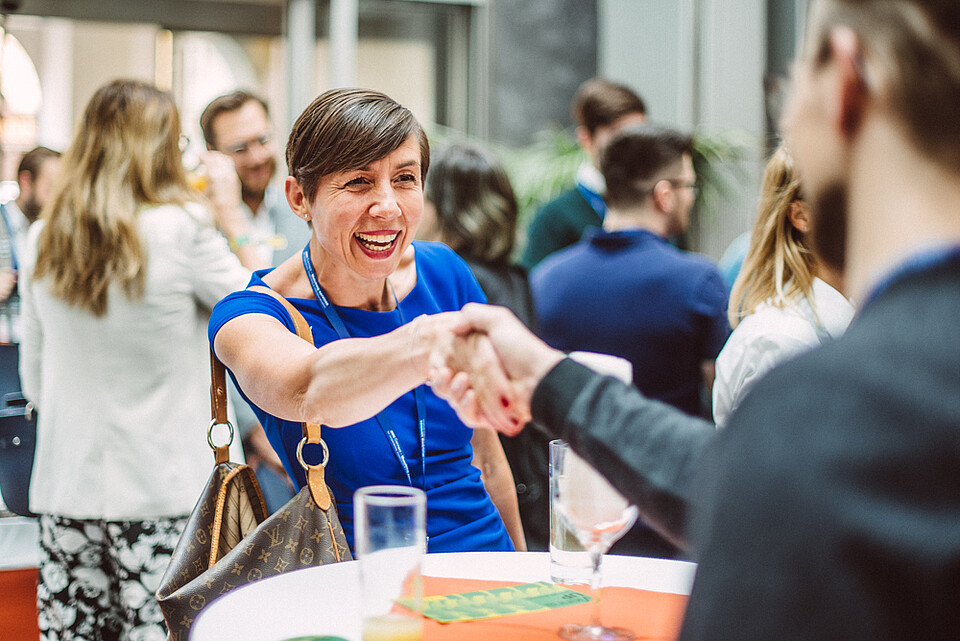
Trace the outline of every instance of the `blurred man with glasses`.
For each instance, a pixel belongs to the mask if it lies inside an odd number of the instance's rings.
[[[247,266],[257,268],[273,266],[302,249],[310,237],[310,228],[291,212],[286,202],[281,185],[275,184],[278,149],[266,102],[250,92],[240,90],[215,98],[202,112],[200,123],[209,153],[204,156],[210,182],[207,192],[215,208],[241,207],[244,215],[229,229],[223,229],[233,249]],[[254,250],[252,258],[246,247]],[[221,221],[228,217],[218,216]]]

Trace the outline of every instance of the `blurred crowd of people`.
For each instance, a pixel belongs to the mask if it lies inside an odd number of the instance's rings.
[[[429,551],[546,550],[549,543],[548,440],[562,437],[640,509],[641,520],[612,552],[694,560],[700,563],[681,639],[950,638],[960,629],[956,608],[960,449],[960,348],[950,321],[960,312],[960,165],[956,92],[960,87],[960,9],[936,0],[814,0],[779,143],[768,156],[742,262],[726,280],[714,260],[681,248],[698,198],[692,135],[653,123],[643,99],[628,86],[591,78],[574,94],[571,109],[585,160],[569,190],[543,205],[522,231],[514,188],[496,153],[477,141],[450,141],[432,151],[425,130],[407,109],[376,90],[334,89],[319,95],[293,124],[283,156],[265,99],[241,89],[212,100],[200,118],[206,150],[188,172],[179,113],[171,95],[147,83],[117,79],[95,92],[64,154],[40,146],[24,155],[18,169],[19,197],[0,207],[0,342],[19,343],[21,388],[40,416],[29,503],[40,524],[39,623],[42,639],[165,638],[165,626],[153,595],[212,463],[201,432],[208,410],[210,348],[227,367],[243,455],[255,470],[271,512],[306,482],[298,450],[302,421],[326,425],[327,475],[349,543],[353,540],[352,494],[372,484],[412,485],[427,492]],[[565,357],[572,350],[614,354],[632,363],[632,385],[595,373]],[[290,301],[312,326],[314,346],[297,339],[284,307],[249,285],[267,286]]]

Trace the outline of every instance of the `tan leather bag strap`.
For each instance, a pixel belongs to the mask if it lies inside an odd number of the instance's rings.
[[[229,447],[233,439],[234,432],[233,427],[228,421],[227,410],[227,393],[225,368],[216,356],[211,348],[210,356],[211,368],[211,407],[212,419],[207,432],[208,443],[214,451],[215,457],[215,465],[229,461]],[[212,438],[212,432],[215,425],[228,425],[230,432],[230,437],[226,444],[219,446],[214,445]]]
[[[303,438],[297,448],[298,461],[305,471],[307,482],[314,500],[319,507],[325,511],[330,508],[331,500],[329,490],[325,482],[325,466],[329,457],[327,445],[321,438],[321,425],[303,422],[302,427]],[[285,298],[273,290],[263,286],[252,286],[247,289],[269,295],[281,302],[287,311],[294,325],[297,336],[314,346],[312,331],[309,325],[300,312]],[[324,455],[320,464],[312,465],[306,463],[302,456],[302,449],[304,444],[317,444],[321,445]]]

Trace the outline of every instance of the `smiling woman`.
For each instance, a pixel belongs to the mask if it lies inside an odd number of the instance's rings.
[[[511,550],[511,539],[522,548],[523,540],[512,477],[495,433],[470,430],[426,384],[431,350],[449,338],[449,312],[485,297],[466,264],[442,243],[413,242],[423,209],[423,183],[429,163],[429,147],[424,132],[408,110],[381,93],[343,88],[319,96],[295,122],[287,146],[286,197],[294,215],[311,222],[312,236],[304,251],[273,269],[255,272],[250,284],[265,285],[287,298],[304,316],[313,330],[315,347],[292,335],[292,323],[281,304],[268,295],[248,290],[229,295],[215,308],[209,330],[210,341],[260,420],[292,479],[300,487],[306,479],[296,456],[303,421],[339,428],[323,432],[331,454],[325,471],[348,539],[353,546],[352,495],[358,488],[379,483],[417,486],[427,491],[429,551]]]

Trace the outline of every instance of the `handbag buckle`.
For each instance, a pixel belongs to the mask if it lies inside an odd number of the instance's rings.
[[[219,448],[213,442],[213,436],[212,438],[213,429],[217,424],[216,419],[212,419],[207,431],[207,438],[208,444],[212,450],[216,451]],[[228,447],[232,444],[234,437],[234,426],[228,421],[222,424],[227,426],[229,433],[228,439],[226,444],[219,447]]]
[[[308,441],[305,435],[298,444],[297,447],[297,460],[305,471],[318,467],[324,468],[328,462],[329,458],[329,450],[324,440],[320,439],[319,444],[321,445],[323,452],[323,459],[319,465],[310,465],[306,463],[303,457],[303,447]]]

